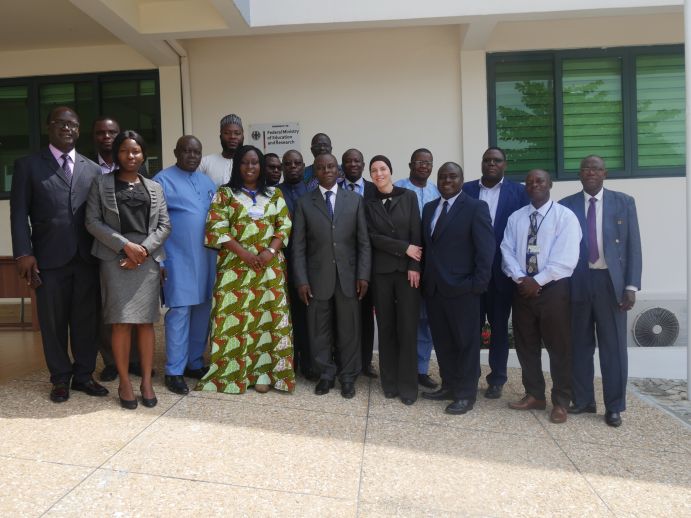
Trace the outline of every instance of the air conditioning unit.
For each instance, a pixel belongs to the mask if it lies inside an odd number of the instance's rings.
[[[686,300],[678,299],[670,299],[653,298],[646,300],[637,300],[635,305],[628,315],[628,347],[667,347],[677,345],[685,345],[687,330],[686,320],[687,310]],[[684,342],[679,344],[680,339]]]

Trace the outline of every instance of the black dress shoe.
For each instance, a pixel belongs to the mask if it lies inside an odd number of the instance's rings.
[[[488,399],[498,399],[502,396],[503,386],[501,385],[489,385],[484,394],[484,397]]]
[[[605,411],[605,421],[608,426],[614,427],[618,427],[622,424],[622,420],[619,412]]]
[[[405,405],[409,406],[414,404],[416,400],[415,399],[407,398],[401,398],[402,403]]]
[[[141,365],[138,363],[130,363],[128,367],[128,371],[129,373],[140,377],[142,376]],[[156,373],[155,369],[152,368],[151,375],[153,377],[155,377]]]
[[[320,379],[315,388],[315,395],[323,395],[328,394],[329,390],[334,387],[334,380]]]
[[[209,370],[209,366],[205,366],[197,369],[192,369],[186,368],[184,371],[184,376],[189,378],[200,379],[206,375]]]
[[[140,384],[140,390],[142,397],[142,403],[145,407],[152,408],[156,406],[158,401],[155,395],[151,398],[145,398],[143,394],[143,388]]]
[[[398,394],[397,392],[389,391],[384,391],[385,398],[390,399],[394,398],[398,396]]]
[[[89,378],[86,382],[78,382],[73,379],[71,386],[72,390],[80,391],[86,393],[87,395],[101,397],[108,395],[109,391],[104,387],[96,382],[93,378]]]
[[[50,399],[54,402],[59,403],[67,401],[69,398],[69,387],[68,383],[54,383],[50,393]]]
[[[453,401],[454,400],[453,396],[449,390],[442,388],[432,392],[422,392],[422,397],[425,399],[440,401],[445,400],[449,400]]]
[[[172,392],[181,395],[185,395],[189,393],[189,389],[182,375],[165,375],[164,379],[166,387]]]
[[[462,399],[460,400],[455,400],[445,408],[445,412],[449,414],[456,415],[460,415],[464,414],[473,409],[474,402],[466,399]]]
[[[581,405],[571,404],[566,411],[570,414],[594,413],[596,413],[596,403],[588,403],[590,404]]]
[[[136,409],[138,405],[136,398],[132,400],[126,400],[121,397],[119,387],[118,389],[118,395],[120,404],[122,408],[132,410]]]
[[[437,383],[427,374],[418,374],[418,384],[424,387],[432,389],[436,389],[438,387],[438,383]]]
[[[114,381],[118,376],[117,368],[113,365],[106,365],[101,372],[99,376],[100,381],[107,382]]]
[[[341,393],[342,397],[349,399],[354,397],[355,395],[355,387],[353,382],[344,382],[342,383],[341,384]]]
[[[362,370],[361,374],[365,376],[366,377],[374,379],[379,377],[378,376],[378,375],[371,364],[362,368]]]

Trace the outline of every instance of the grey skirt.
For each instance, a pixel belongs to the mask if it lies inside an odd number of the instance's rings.
[[[158,322],[160,318],[160,264],[149,256],[143,264],[134,270],[123,269],[119,265],[121,258],[100,262],[100,277],[101,285],[103,322],[107,324],[120,323],[130,323],[137,324]]]

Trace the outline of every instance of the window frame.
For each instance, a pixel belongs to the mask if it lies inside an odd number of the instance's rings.
[[[142,80],[151,79],[155,80],[155,94],[157,99],[155,116],[158,120],[159,137],[162,137],[160,93],[160,75],[158,69],[148,69],[146,70],[120,71],[82,74],[48,75],[7,78],[0,79],[0,87],[23,85],[27,87],[28,93],[29,141],[29,153],[35,153],[41,149],[41,134],[45,124],[40,115],[40,104],[39,91],[42,86],[47,84],[76,82],[91,83],[94,92],[95,112],[97,116],[106,115],[117,117],[117,114],[102,114],[102,83],[111,81],[124,80]],[[0,191],[0,200],[6,200],[10,198],[10,191]],[[76,148],[86,149],[92,144],[81,142],[81,137]],[[85,156],[91,156],[87,152]]]
[[[488,141],[492,147],[497,145],[497,128],[496,113],[497,109],[496,90],[496,65],[509,62],[552,61],[554,74],[554,98],[555,170],[551,172],[554,180],[562,180],[566,181],[578,179],[578,172],[564,170],[563,85],[563,61],[567,59],[602,58],[621,58],[621,83],[623,124],[623,149],[624,165],[623,169],[608,170],[608,178],[644,178],[683,177],[686,173],[685,167],[642,168],[638,165],[637,118],[637,91],[635,62],[637,57],[644,55],[659,55],[664,54],[684,56],[684,44],[668,45],[552,50],[486,53],[487,82],[488,130]],[[512,173],[509,169],[506,174],[510,177],[521,179],[525,172]]]

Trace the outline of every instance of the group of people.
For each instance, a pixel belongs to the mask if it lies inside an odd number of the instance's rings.
[[[543,343],[549,353],[552,381],[550,421],[563,424],[569,413],[596,412],[593,383],[595,346],[599,347],[607,425],[620,426],[626,391],[626,311],[632,308],[641,278],[641,248],[634,199],[602,187],[607,174],[603,158],[589,155],[580,164],[582,191],[556,203],[550,199],[551,177],[545,170],[530,170],[524,186],[505,178],[506,154],[492,146],[482,155],[480,180],[465,183],[461,165],[447,161],[438,169],[436,186],[429,180],[433,170],[433,154],[424,147],[412,152],[408,178],[394,182],[391,160],[382,154],[369,159],[370,182],[364,178],[365,160],[359,149],[348,149],[338,162],[327,134],[319,133],[310,141],[314,162],[308,168],[299,150],[290,150],[281,157],[245,145],[241,118],[232,113],[220,120],[221,153],[202,156],[202,143],[192,135],[179,138],[175,150],[176,163],[149,180],[143,169],[147,146],[135,131],[121,131],[115,120],[104,117],[94,122],[95,163],[75,152],[80,120],[72,108],[56,107],[48,117],[49,148],[16,162],[11,195],[12,238],[20,277],[35,289],[46,360],[51,374],[53,402],[67,401],[70,388],[103,397],[109,391],[93,379],[98,343],[106,364],[101,379],[120,378],[119,399],[124,409],[138,407],[128,374],[141,375],[141,404],[154,407],[153,377],[154,323],[160,318],[160,302],[165,303],[166,388],[181,395],[189,392],[185,377],[199,379],[194,389],[233,393],[295,390],[296,372],[316,383],[314,394],[327,395],[338,377],[342,397],[353,398],[357,376],[380,377],[384,395],[410,405],[417,401],[419,385],[429,389],[422,397],[447,403],[446,413],[465,414],[477,403],[482,327],[489,323],[491,333],[486,398],[499,399],[507,379],[510,314],[526,396],[508,405],[515,410],[546,409],[546,389],[540,358]],[[436,350],[442,386],[428,374],[431,351]],[[375,314],[378,329],[379,375],[372,364]],[[210,341],[209,363],[203,358]]]

